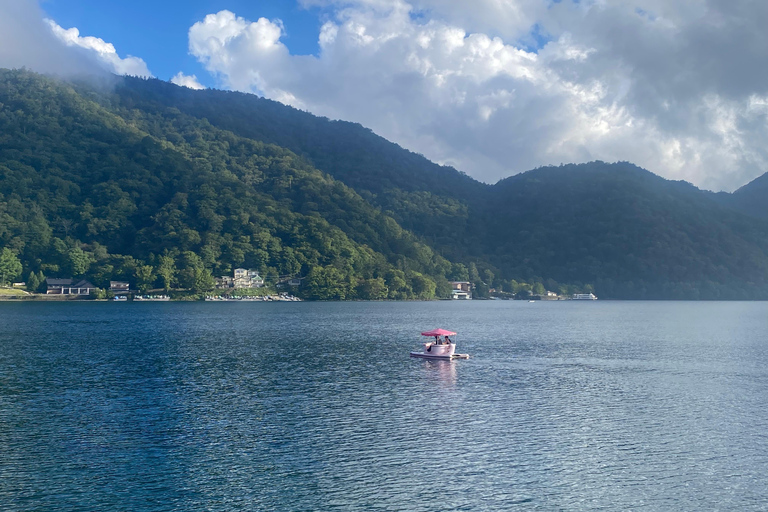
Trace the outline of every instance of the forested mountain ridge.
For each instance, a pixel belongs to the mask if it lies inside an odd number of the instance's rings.
[[[159,281],[192,289],[210,287],[211,276],[229,273],[234,266],[256,267],[268,275],[307,275],[309,294],[315,298],[431,298],[438,283],[445,293],[445,274],[451,271],[451,264],[341,183],[320,172],[286,149],[240,137],[175,110],[129,110],[113,105],[100,93],[27,72],[2,70],[0,78],[0,245],[18,254],[27,271],[51,274],[87,275],[103,286],[110,278],[138,279],[136,269],[149,267],[155,274],[144,277],[147,286]]]
[[[765,173],[737,190],[731,194],[719,194],[720,200],[724,199],[727,206],[743,213],[766,220],[768,220],[768,173]]]
[[[118,277],[143,286],[178,286],[202,290],[211,285],[211,276],[228,273],[236,266],[256,268],[269,276],[300,275],[308,277],[303,292],[307,298],[428,298],[448,295],[447,279],[472,280],[480,297],[491,288],[511,292],[535,288],[567,293],[593,287],[600,298],[768,298],[768,223],[734,205],[738,194],[709,194],[686,183],[669,181],[630,164],[595,163],[539,168],[487,186],[449,167],[440,166],[385,140],[359,125],[325,119],[251,95],[210,90],[195,91],[154,80],[118,78],[106,86],[85,82],[65,82],[21,70],[0,72],[0,246],[18,256],[27,275],[85,275],[100,285]],[[750,184],[751,204],[760,204],[760,188]]]
[[[113,102],[129,109],[152,110],[165,107],[176,108],[188,115],[207,120],[213,125],[241,136],[278,145],[306,158],[314,166],[353,188],[372,204],[387,212],[405,228],[413,231],[448,254],[453,254],[456,233],[466,230],[471,207],[481,203],[489,187],[450,167],[438,165],[387,140],[358,124],[319,117],[252,94],[215,90],[196,91],[160,81],[127,77],[120,80],[114,88]]]
[[[621,298],[743,298],[764,296],[768,279],[768,223],[747,217],[722,206],[718,200],[688,183],[667,180],[629,163],[610,164],[595,162],[589,164],[542,168],[510,177],[495,184],[480,221],[496,237],[491,241],[487,236],[473,244],[495,267],[509,269],[517,276],[544,275],[558,281],[571,282],[578,280],[591,283],[605,296]]]

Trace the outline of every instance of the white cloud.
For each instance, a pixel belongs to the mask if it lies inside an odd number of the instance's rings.
[[[253,23],[226,10],[209,16],[189,29],[190,50],[225,87],[259,93],[321,115],[361,122],[384,136],[439,162],[450,164],[488,182],[541,165],[592,160],[629,160],[667,177],[687,180],[711,189],[733,189],[768,170],[768,109],[764,108],[768,97],[768,36],[760,24],[768,17],[768,4],[737,0],[619,0],[552,3],[548,0],[481,0],[471,3],[454,0],[303,0],[303,4],[330,7],[334,15],[321,27],[319,56],[292,56],[281,40],[284,33],[281,21],[262,18]],[[547,43],[537,51],[524,50],[535,34],[545,34]]]
[[[70,50],[55,37],[48,26],[43,21],[43,14],[35,0],[0,0],[0,67],[12,68],[27,67],[36,71],[63,75],[99,72],[100,68],[84,55]]]
[[[197,90],[201,90],[206,88],[197,79],[196,75],[191,75],[191,76],[183,74],[183,72],[179,72],[171,78],[171,82],[177,85],[186,87]]]
[[[45,21],[49,26],[54,35],[69,47],[78,47],[94,53],[102,64],[110,71],[120,75],[127,75],[145,77],[153,77],[146,64],[141,58],[131,56],[121,58],[116,51],[115,46],[103,40],[92,36],[81,37],[78,28],[64,29],[52,20],[46,19]]]

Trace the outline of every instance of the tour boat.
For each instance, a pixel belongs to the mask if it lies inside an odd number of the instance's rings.
[[[424,343],[424,352],[410,352],[410,357],[417,357],[421,358],[449,360],[456,359],[469,359],[469,354],[459,354],[455,353],[456,344],[448,338],[455,335],[457,333],[438,328],[431,331],[422,332],[421,335],[426,337],[435,338],[435,341]]]

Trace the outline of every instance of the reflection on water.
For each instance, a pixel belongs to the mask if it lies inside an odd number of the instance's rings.
[[[428,383],[438,386],[451,386],[456,383],[457,371],[457,365],[460,364],[459,361],[435,360],[424,360],[423,364]]]
[[[763,434],[768,426],[768,306],[764,303],[539,303],[499,302],[214,304],[0,304],[0,474],[0,510],[114,511],[265,510],[626,510],[762,510],[768,499],[768,448]],[[436,361],[408,357],[420,332],[436,325],[460,332],[460,351],[472,355],[470,360]]]

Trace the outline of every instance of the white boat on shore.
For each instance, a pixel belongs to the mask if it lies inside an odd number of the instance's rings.
[[[469,354],[459,354],[455,352],[456,347],[456,343],[449,338],[457,333],[438,328],[431,331],[422,332],[421,335],[427,337],[435,337],[434,341],[423,343],[425,351],[421,352],[414,351],[410,352],[410,356],[419,358],[448,360],[457,359],[469,359]]]

